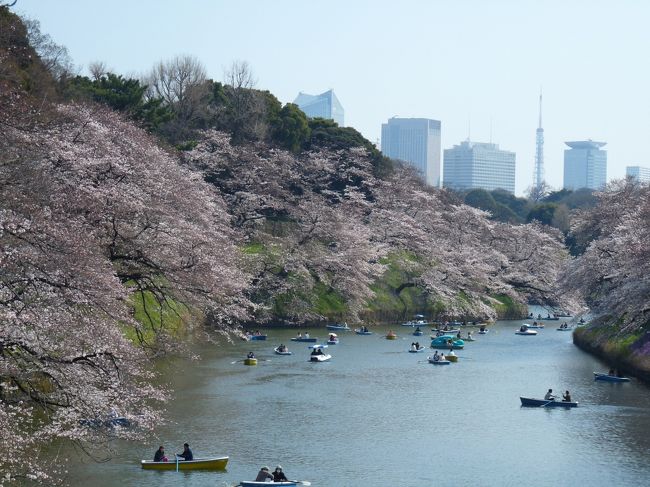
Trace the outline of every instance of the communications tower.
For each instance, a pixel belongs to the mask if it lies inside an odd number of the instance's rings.
[[[534,178],[533,187],[538,190],[542,188],[544,180],[544,159],[543,155],[544,135],[544,131],[542,127],[542,93],[540,89],[539,102],[539,125],[536,131],[536,147],[534,171]]]

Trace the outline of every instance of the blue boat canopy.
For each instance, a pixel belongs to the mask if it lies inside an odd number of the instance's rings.
[[[310,348],[315,349],[324,348],[328,348],[328,345],[324,345],[318,344],[316,345],[312,345],[307,347]]]

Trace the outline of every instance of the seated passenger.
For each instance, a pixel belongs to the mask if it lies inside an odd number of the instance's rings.
[[[571,396],[569,391],[567,390],[566,390],[564,395],[563,393],[563,399],[562,397],[563,402],[571,402]]]
[[[161,445],[157,451],[155,453],[153,461],[156,462],[166,462],[167,458],[164,453],[164,447]]]
[[[555,397],[552,392],[552,388],[551,390],[550,388],[544,397],[545,400],[550,401],[555,399]]]
[[[251,351],[247,354],[247,358],[251,359],[254,358],[255,358],[255,354]]]

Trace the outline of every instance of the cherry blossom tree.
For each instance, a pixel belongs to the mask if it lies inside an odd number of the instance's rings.
[[[650,321],[650,240],[650,187],[631,180],[621,180],[610,183],[604,191],[597,193],[598,203],[595,208],[579,211],[574,218],[572,232],[584,253],[573,260],[562,276],[563,289],[578,299],[584,299],[598,320],[619,322],[621,333],[635,332]]]

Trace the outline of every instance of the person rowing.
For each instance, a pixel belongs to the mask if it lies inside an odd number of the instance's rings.
[[[548,391],[544,397],[544,400],[550,401],[554,401],[555,400],[555,396],[553,394],[552,389],[548,389]]]
[[[288,482],[288,480],[283,471],[282,467],[279,464],[275,469],[273,473],[273,481],[276,482]]]
[[[572,402],[570,393],[567,389],[563,395],[562,401],[565,402]]]

